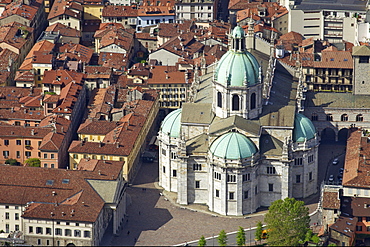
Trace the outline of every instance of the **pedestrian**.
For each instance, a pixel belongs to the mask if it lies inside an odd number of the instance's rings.
[[[128,236],[130,233],[130,231],[128,231],[127,234]]]
[[[134,238],[134,242],[136,242],[136,240],[138,239]]]
[[[141,214],[139,210],[139,216]]]

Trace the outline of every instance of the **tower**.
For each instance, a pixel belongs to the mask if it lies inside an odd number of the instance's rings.
[[[237,115],[247,119],[257,118],[262,110],[262,90],[260,66],[254,56],[246,50],[246,36],[244,31],[240,26],[236,26],[233,30],[229,37],[231,45],[228,51],[220,60],[215,71],[213,86],[213,110],[218,117],[225,118],[229,117],[233,115]]]

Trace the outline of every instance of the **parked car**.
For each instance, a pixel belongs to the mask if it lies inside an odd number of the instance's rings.
[[[334,175],[330,175],[328,181],[330,182],[334,182]]]
[[[339,171],[340,174],[343,174],[344,170],[344,168],[340,168]]]
[[[339,162],[338,158],[335,158],[332,163],[333,165],[337,165]]]

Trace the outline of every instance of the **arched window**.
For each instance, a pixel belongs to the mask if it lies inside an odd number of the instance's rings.
[[[256,94],[254,93],[252,93],[250,99],[250,109],[255,109],[256,107]]]
[[[217,106],[221,108],[222,106],[222,96],[221,92],[217,92]]]
[[[333,116],[331,114],[327,114],[326,117],[327,121],[333,121]]]
[[[311,118],[312,121],[318,121],[318,117],[317,113],[312,113]]]
[[[358,122],[362,122],[363,120],[363,115],[362,114],[358,114],[356,117],[356,121]]]
[[[232,110],[234,111],[238,111],[239,109],[239,96],[235,94],[234,94],[232,98]]]
[[[341,117],[341,121],[348,121],[348,115],[347,114],[343,114]]]

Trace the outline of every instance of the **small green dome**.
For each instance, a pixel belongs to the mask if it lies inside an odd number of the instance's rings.
[[[309,140],[315,137],[316,130],[313,124],[310,119],[309,119],[303,115],[297,113],[295,116],[294,124],[293,139],[294,142],[303,142],[306,140],[304,139]]]
[[[215,71],[215,79],[217,82],[227,86],[243,87],[246,86],[244,82],[247,82],[247,86],[251,86],[257,84],[259,81],[259,71],[260,67],[256,59],[252,54],[247,51],[240,52],[236,52],[230,49],[227,53],[222,56],[219,62]]]
[[[170,137],[174,137],[176,138],[180,137],[181,117],[182,110],[181,108],[174,111],[173,111],[166,116],[161,125],[160,131],[170,136]]]
[[[232,33],[232,37],[235,38],[240,38],[245,37],[245,32],[243,28],[239,26],[237,26],[233,29]]]
[[[230,132],[217,138],[212,144],[210,148],[211,153],[216,156],[221,158],[228,159],[242,159],[250,157],[258,151],[254,143],[250,139],[243,135],[239,133],[235,132]]]

